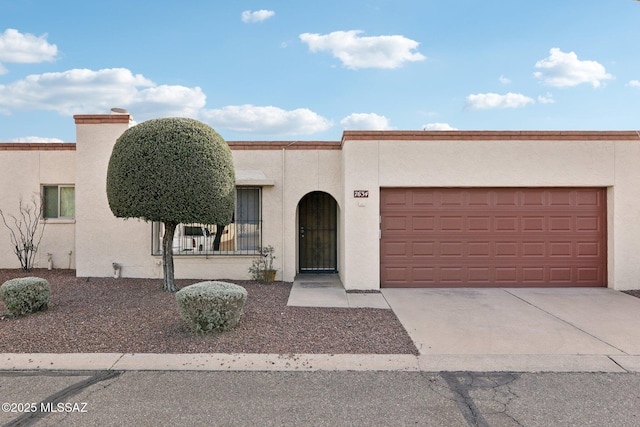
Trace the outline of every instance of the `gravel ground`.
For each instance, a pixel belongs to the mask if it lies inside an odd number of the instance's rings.
[[[35,276],[48,279],[52,290],[48,310],[13,319],[7,315],[6,305],[0,300],[0,353],[74,353],[78,352],[159,353],[293,353],[340,354],[344,353],[365,354],[417,354],[417,350],[406,332],[391,310],[375,309],[286,307],[291,283],[260,284],[255,282],[228,280],[247,288],[248,294],[242,319],[237,327],[224,333],[196,336],[190,332],[179,316],[174,294],[162,292],[162,281],[157,279],[103,278],[75,278],[75,270],[53,270],[37,269],[27,273],[17,270],[0,270],[0,283],[16,277]],[[176,280],[178,287],[184,287],[198,280]]]

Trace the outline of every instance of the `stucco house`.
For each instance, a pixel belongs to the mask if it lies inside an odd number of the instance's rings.
[[[338,272],[346,289],[375,289],[386,287],[604,286],[622,290],[640,288],[640,132],[630,131],[344,131],[341,141],[229,141],[236,169],[237,197],[235,221],[225,228],[219,248],[209,245],[215,226],[184,224],[174,242],[176,278],[246,279],[258,246],[274,246],[279,279],[290,281],[299,273]],[[113,217],[108,206],[105,189],[107,165],[115,140],[133,123],[129,114],[75,115],[76,143],[0,143],[0,210],[15,214],[20,196],[27,200],[35,193],[44,194],[46,229],[36,261],[38,267],[46,267],[50,257],[54,268],[73,268],[78,276],[113,276],[113,263],[120,265],[122,277],[162,277],[160,246],[162,225]],[[0,268],[19,268],[10,246],[7,229],[0,229]]]

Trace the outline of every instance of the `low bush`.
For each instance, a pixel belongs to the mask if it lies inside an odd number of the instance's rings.
[[[5,304],[10,315],[15,316],[19,316],[45,309],[48,307],[49,299],[51,291],[49,283],[45,279],[34,277],[27,277],[8,280],[0,286],[0,298]]]
[[[176,299],[180,316],[195,333],[204,333],[216,331],[221,332],[235,327],[239,322],[247,295],[246,288],[230,283],[215,281],[206,281],[187,286],[179,290],[176,294]]]
[[[274,281],[276,273],[273,263],[276,258],[274,248],[270,245],[268,246],[259,248],[259,255],[253,260],[252,265],[249,269],[252,279],[264,283],[271,283]]]

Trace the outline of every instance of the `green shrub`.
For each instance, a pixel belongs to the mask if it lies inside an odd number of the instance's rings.
[[[232,328],[237,325],[241,317],[244,303],[247,297],[247,292],[245,288],[234,284],[216,281],[206,281],[197,283],[183,288],[176,293],[176,299],[180,316],[195,333],[205,333],[215,331],[224,331]]]
[[[253,260],[252,265],[249,269],[252,279],[264,283],[270,283],[274,281],[276,270],[274,269],[273,262],[276,258],[274,254],[275,250],[271,245],[259,248],[259,255]]]
[[[50,294],[50,285],[45,279],[34,277],[28,277],[24,278],[18,278],[9,280],[3,283],[0,287],[0,298],[5,304],[10,315],[14,316],[18,316],[46,309],[48,306]]]
[[[115,216],[125,218],[140,218],[150,221],[185,223],[230,224],[234,210],[235,196],[235,173],[232,154],[228,145],[220,135],[208,125],[193,119],[173,117],[149,120],[127,129],[116,141],[108,165],[106,187],[109,206]]]

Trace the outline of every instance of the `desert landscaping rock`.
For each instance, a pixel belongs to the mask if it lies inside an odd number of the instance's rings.
[[[241,322],[232,331],[204,336],[194,336],[179,316],[175,301],[175,294],[162,292],[162,279],[98,278],[77,278],[74,270],[36,270],[29,273],[0,269],[0,283],[13,278],[34,275],[47,279],[51,287],[51,297],[48,310],[22,318],[9,318],[5,305],[0,301],[0,353],[216,353],[274,353],[278,354],[299,353],[324,354],[418,354],[415,346],[398,320],[391,310],[364,308],[348,308],[287,307],[291,283],[281,282],[266,284],[249,281],[225,280],[245,287],[249,295]],[[200,280],[177,280],[178,288],[195,283]]]

